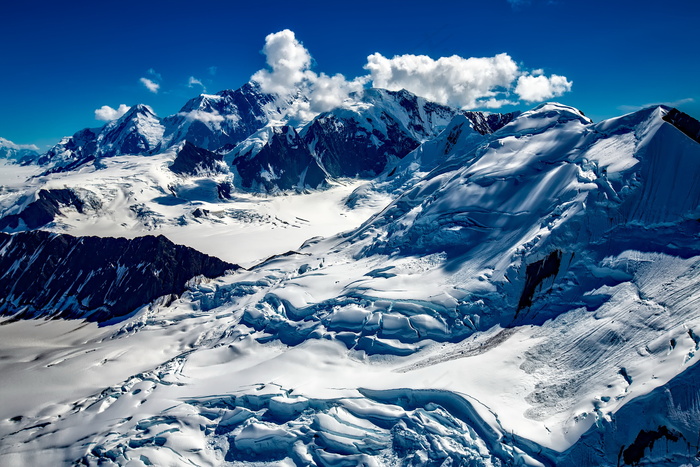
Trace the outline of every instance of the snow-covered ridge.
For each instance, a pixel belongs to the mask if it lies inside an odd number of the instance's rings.
[[[63,140],[36,160],[49,173],[74,170],[85,164],[101,165],[104,158],[119,155],[149,155],[167,150],[186,141],[203,149],[229,155],[227,159],[244,179],[236,181],[239,188],[272,192],[319,187],[320,178],[335,177],[376,176],[391,160],[400,159],[420,144],[437,135],[456,114],[466,115],[477,133],[488,134],[511,120],[516,114],[494,115],[461,111],[427,101],[406,91],[393,92],[379,89],[368,89],[355,94],[338,108],[303,122],[296,121],[295,107],[309,99],[300,91],[287,97],[262,93],[257,83],[251,82],[236,90],[227,90],[214,95],[203,94],[187,102],[179,112],[160,120],[147,105],[134,105],[126,114],[100,128],[84,129]],[[265,146],[264,137],[272,128],[293,127],[302,141],[279,141],[273,152],[285,152],[271,156],[279,161],[290,160],[290,167],[266,162],[262,156],[257,162],[251,159]],[[245,153],[245,158],[237,164],[233,160]],[[306,178],[305,173],[309,171],[317,173]],[[246,170],[235,166],[245,163]]]
[[[222,278],[191,281],[188,291],[170,304],[157,303],[125,321],[99,329],[64,323],[22,321],[1,326],[0,372],[18,383],[0,388],[7,403],[0,411],[1,463],[166,464],[190,461],[202,465],[272,464],[277,465],[631,465],[645,462],[678,465],[695,462],[697,423],[700,278],[700,145],[692,137],[693,122],[660,106],[595,124],[571,107],[550,103],[504,120],[484,134],[467,114],[447,117],[402,157],[388,158],[376,179],[344,185],[331,183],[328,190],[271,197],[233,191],[230,199],[220,197],[219,187],[235,181],[236,173],[172,169],[185,144],[143,158],[124,155],[104,159],[103,166],[46,175],[35,188],[90,190],[102,203],[82,208],[58,204],[61,214],[48,228],[90,231],[89,216],[114,216],[114,226],[129,222],[137,230],[147,225],[191,241],[248,223],[220,245],[220,251],[242,255],[255,244],[274,243],[276,255]],[[236,160],[276,162],[273,156],[295,150],[318,157],[320,146],[303,144],[309,130],[273,124],[242,146]],[[320,116],[338,125],[353,121],[368,134],[388,134],[391,127],[412,139],[423,131],[396,116],[412,114],[404,105],[362,118],[375,110],[369,105]],[[27,205],[41,197],[12,192],[3,193],[0,206]],[[188,166],[217,161],[220,153],[188,151]],[[323,217],[335,222],[355,216],[345,232],[321,229]],[[30,384],[35,379],[55,381],[49,388]],[[41,333],[44,343],[30,340]]]

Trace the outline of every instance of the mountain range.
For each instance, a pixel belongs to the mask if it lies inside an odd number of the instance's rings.
[[[4,375],[0,416],[0,465],[426,465],[695,465],[700,455],[698,434],[700,321],[700,122],[674,109],[659,105],[598,123],[566,104],[546,103],[524,112],[489,114],[450,108],[403,91],[364,89],[333,110],[300,121],[294,108],[308,100],[301,91],[285,96],[266,94],[253,81],[236,90],[193,98],[177,114],[161,118],[142,104],[100,128],[80,130],[46,152],[7,156],[0,182],[0,304],[0,374]]]

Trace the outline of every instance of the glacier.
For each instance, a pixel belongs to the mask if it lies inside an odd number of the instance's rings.
[[[697,120],[661,105],[596,123],[575,108],[550,102],[521,113],[492,116],[446,108],[401,91],[369,90],[352,103],[304,122],[285,121],[283,104],[249,85],[239,90],[199,96],[175,116],[160,119],[143,106],[98,130],[76,134],[30,164],[9,164],[0,195],[0,227],[17,241],[29,234],[140,238],[153,233],[240,267],[221,275],[192,270],[183,292],[144,300],[128,314],[90,321],[45,318],[60,310],[53,308],[24,320],[20,309],[4,309],[5,321],[0,322],[0,465],[428,465],[695,465],[698,461],[698,350],[700,346],[700,147]],[[51,215],[31,223],[38,205]],[[4,273],[2,283],[11,291],[16,281]],[[10,258],[11,251],[0,243],[0,258]],[[234,105],[258,109],[239,114]],[[24,267],[20,257],[8,270]]]

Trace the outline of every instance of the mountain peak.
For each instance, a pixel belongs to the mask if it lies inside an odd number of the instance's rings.
[[[147,105],[143,104],[138,104],[131,107],[119,120],[128,120],[135,117],[135,116],[142,115],[149,117],[157,117],[155,113],[151,107]]]
[[[580,110],[574,107],[555,102],[545,102],[522,114],[530,116],[537,114],[545,114],[554,112],[564,116],[570,116],[574,118],[579,119],[587,123],[593,122]]]

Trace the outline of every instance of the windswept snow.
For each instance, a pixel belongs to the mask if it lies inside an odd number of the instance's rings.
[[[229,173],[182,177],[168,170],[175,150],[144,157],[122,155],[104,161],[105,167],[53,174],[30,180],[30,194],[42,187],[80,189],[99,200],[87,214],[66,210],[47,228],[75,233],[134,236],[150,230],[248,268],[213,280],[193,279],[187,292],[172,303],[155,302],[123,322],[102,327],[61,321],[6,321],[0,328],[0,376],[0,399],[12,402],[0,409],[0,464],[173,465],[189,462],[199,465],[518,465],[633,464],[645,458],[677,464],[696,462],[697,363],[700,344],[700,182],[700,145],[663,119],[668,109],[654,108],[595,124],[576,109],[551,102],[524,113],[490,135],[480,135],[461,115],[373,181],[341,180],[326,190],[267,197],[235,192],[222,200],[216,187],[231,181]],[[0,208],[7,214],[27,195],[9,190],[0,199]],[[650,416],[635,420],[635,409]]]

